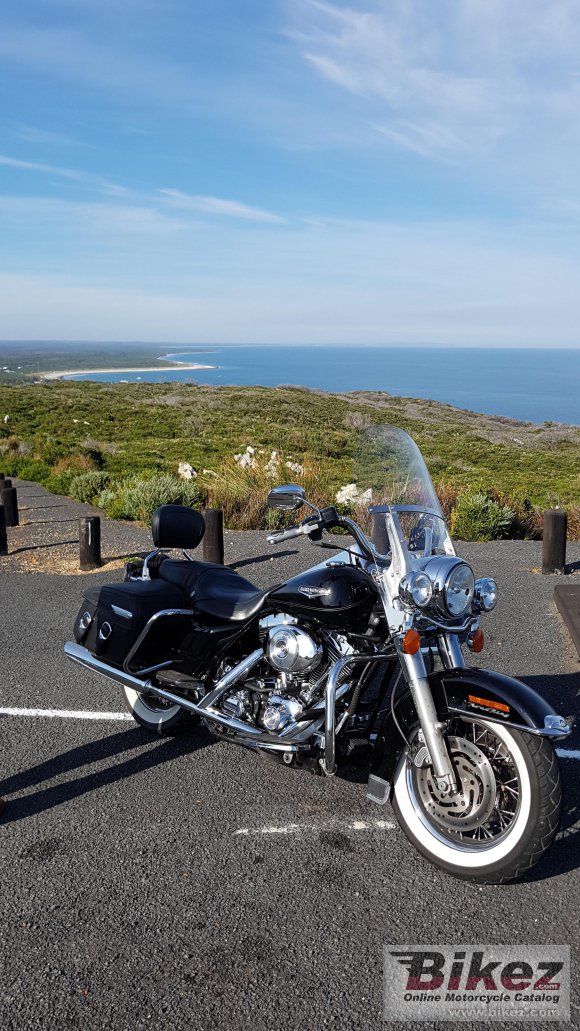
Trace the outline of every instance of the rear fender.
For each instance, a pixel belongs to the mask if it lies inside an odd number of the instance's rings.
[[[439,719],[446,720],[455,714],[485,717],[487,721],[500,723],[511,727],[554,739],[566,737],[572,730],[572,720],[559,716],[543,698],[523,682],[493,671],[468,667],[459,669],[441,670],[428,677]],[[377,733],[370,769],[368,797],[372,800],[382,802],[387,800],[389,787],[401,753],[405,745],[392,713],[388,710]],[[395,716],[406,737],[418,722],[410,691],[406,687],[395,704]]]

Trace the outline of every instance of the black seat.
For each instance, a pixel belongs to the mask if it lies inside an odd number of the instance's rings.
[[[159,577],[181,589],[196,612],[220,620],[242,621],[248,619],[260,610],[270,590],[261,591],[256,586],[233,570],[218,564],[167,559],[159,565]]]

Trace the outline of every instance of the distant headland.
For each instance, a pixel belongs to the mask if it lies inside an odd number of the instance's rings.
[[[54,370],[37,373],[37,378],[44,380],[55,380],[73,377],[81,378],[97,374],[112,374],[119,375],[125,373],[159,372],[189,370],[214,370],[216,366],[206,364],[174,362],[170,365],[159,365],[147,367],[139,366],[119,368],[104,368],[61,370]]]

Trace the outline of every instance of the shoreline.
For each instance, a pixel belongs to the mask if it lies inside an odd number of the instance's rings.
[[[177,363],[170,366],[135,367],[115,368],[82,369],[70,370],[57,370],[37,373],[36,375],[39,379],[46,380],[57,380],[77,376],[81,377],[97,374],[113,374],[155,372],[194,370],[211,370],[217,368],[216,366],[196,363],[195,364]]]

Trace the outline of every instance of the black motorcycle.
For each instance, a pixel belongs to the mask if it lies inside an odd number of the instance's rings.
[[[171,504],[158,508],[151,519],[155,549],[125,581],[88,590],[75,623],[75,642],[64,646],[68,657],[122,685],[128,708],[139,724],[157,734],[173,734],[199,720],[223,740],[259,751],[289,765],[332,777],[343,762],[368,762],[367,799],[380,805],[390,800],[403,830],[417,849],[437,866],[472,881],[503,882],[518,878],[543,856],[557,832],[561,806],[559,769],[552,742],[569,734],[572,726],[524,683],[485,669],[466,666],[462,647],[477,653],[484,644],[479,617],[496,606],[497,586],[491,578],[475,580],[470,566],[456,555],[430,478],[418,448],[406,433],[382,426],[365,435],[365,478],[356,485],[362,519],[373,513],[374,544],[357,523],[333,507],[315,508],[298,485],[275,487],[268,496],[269,507],[284,511],[308,508],[306,519],[291,528],[268,534],[271,544],[304,535],[333,552],[323,562],[280,585],[263,591],[228,567],[192,560],[188,553],[202,541],[205,520],[197,511]],[[167,556],[170,549],[182,549],[182,560]]]

